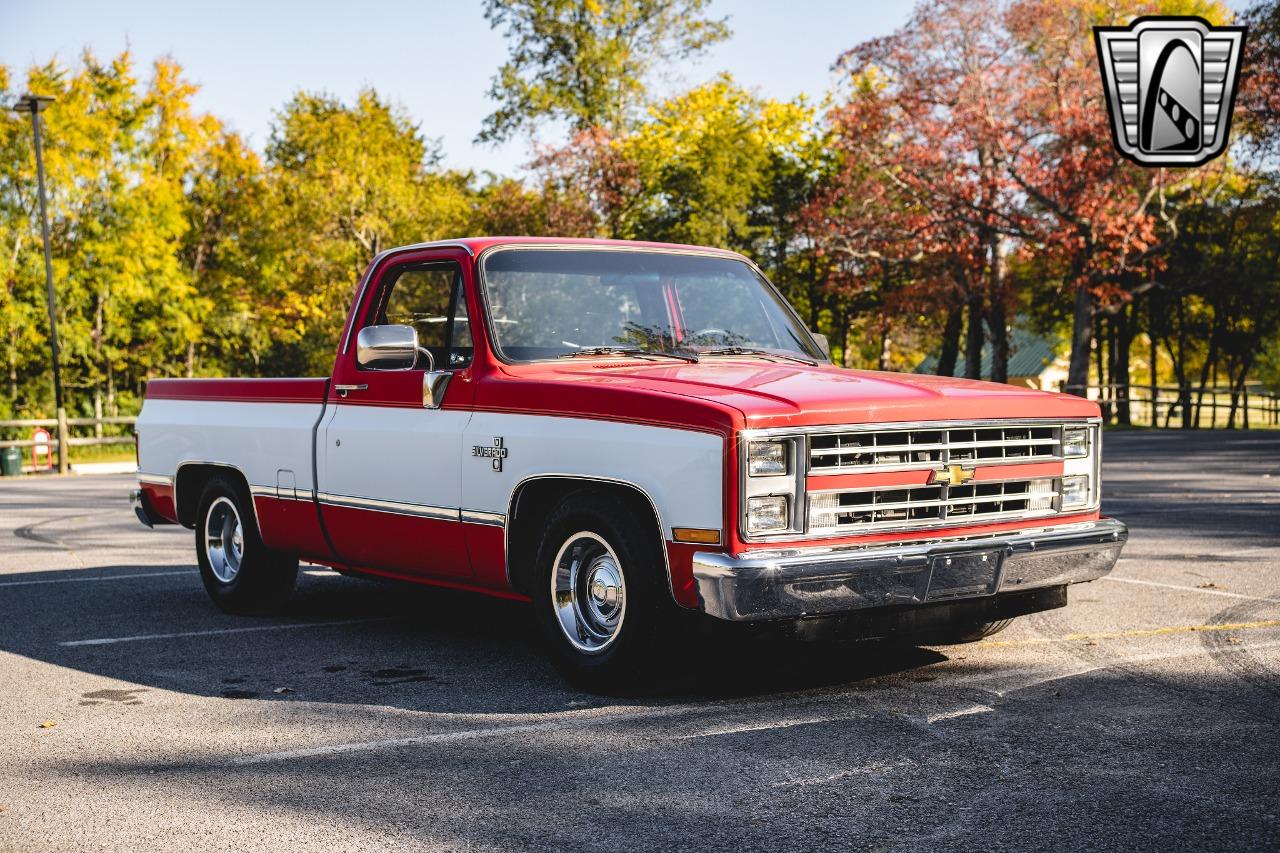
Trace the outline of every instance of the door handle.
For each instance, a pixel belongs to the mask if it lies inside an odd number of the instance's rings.
[[[340,396],[345,398],[350,391],[360,391],[367,390],[368,386],[367,384],[338,384],[333,386]]]

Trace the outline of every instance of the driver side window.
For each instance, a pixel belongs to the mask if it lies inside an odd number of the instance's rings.
[[[418,332],[419,345],[431,351],[438,369],[459,369],[469,365],[472,358],[472,338],[460,268],[452,262],[436,262],[402,267],[389,273],[391,280],[384,290],[381,305],[374,321],[377,325],[392,324],[412,326]]]

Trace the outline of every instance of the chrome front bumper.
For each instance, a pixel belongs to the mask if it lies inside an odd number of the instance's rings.
[[[749,621],[835,614],[872,608],[953,601],[1096,580],[1111,571],[1129,534],[1123,522],[1106,518],[1097,521],[1017,531],[998,535],[840,548],[805,548],[758,551],[742,556],[700,552],[693,557],[693,569],[703,612],[728,621]]]

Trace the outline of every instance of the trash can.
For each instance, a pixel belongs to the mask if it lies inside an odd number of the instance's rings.
[[[22,465],[23,455],[21,449],[17,447],[10,447],[0,450],[0,476],[18,476],[22,474]]]

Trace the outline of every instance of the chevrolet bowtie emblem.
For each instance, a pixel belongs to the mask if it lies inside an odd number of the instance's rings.
[[[936,484],[959,485],[974,480],[975,472],[960,465],[952,464],[941,470],[931,471],[930,484]]]

